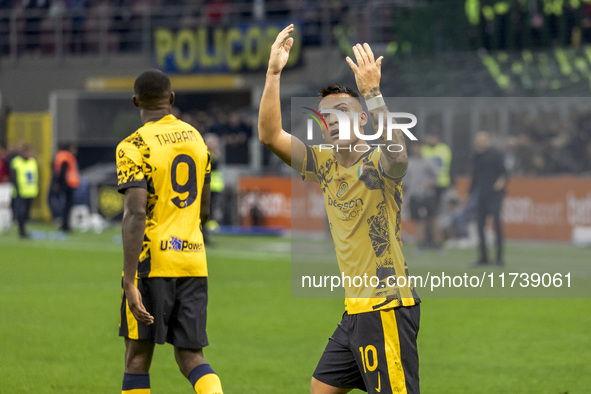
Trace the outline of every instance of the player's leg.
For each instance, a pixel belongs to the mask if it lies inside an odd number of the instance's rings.
[[[430,207],[429,217],[432,222],[433,246],[438,249],[442,247],[443,239],[443,235],[442,230],[439,225],[438,219],[442,211],[442,204],[443,196],[446,190],[446,187],[436,187],[434,197],[429,201]]]
[[[345,394],[351,391],[353,389],[345,389],[331,386],[320,381],[313,377],[312,378],[310,389],[310,394]]]
[[[350,319],[349,315],[345,313],[336,330],[330,338],[328,343],[314,372],[310,389],[311,394],[342,394],[347,393],[356,387],[365,391],[365,386],[357,361],[349,344],[348,337],[348,323]]]
[[[69,216],[73,206],[74,200],[74,188],[67,187],[64,192],[65,198],[62,214],[61,218],[62,222],[60,229],[65,232],[70,231],[69,222]]]
[[[14,209],[15,215],[14,215],[18,225],[19,237],[24,238],[27,236],[25,228],[26,206],[25,199],[18,196],[14,200]]]
[[[418,333],[420,324],[420,304],[414,306],[395,308],[394,312],[396,323],[398,330],[398,341],[400,348],[400,357],[405,379],[406,392],[409,394],[420,394],[419,377],[419,360],[417,344]],[[383,325],[387,318],[382,313],[382,319]]]
[[[181,372],[184,376],[188,378],[190,373],[194,368],[198,366],[206,363],[205,359],[203,355],[202,349],[189,349],[177,347],[174,347],[175,357],[177,363]]]
[[[503,256],[503,248],[504,244],[503,235],[501,216],[502,196],[494,196],[491,200],[491,204],[490,211],[493,217],[493,219],[495,230],[496,256],[496,264],[500,266],[504,265]]]
[[[125,371],[122,386],[122,394],[150,394],[150,384],[149,371],[153,355],[155,343],[148,341],[142,341],[125,338]]]
[[[134,373],[148,373],[151,363],[155,345],[152,341],[136,340],[125,338],[125,345],[126,349],[125,354],[125,372]]]
[[[191,349],[175,347],[175,357],[181,372],[190,382],[197,394],[222,394],[221,382],[218,376],[210,365],[208,364],[203,355],[202,349]]]
[[[415,226],[417,237],[417,249],[420,251],[424,251],[427,247],[427,238],[428,240],[427,232],[427,228],[426,219],[422,218],[417,218],[419,219],[415,219]]]
[[[429,233],[429,245],[427,246],[437,249],[441,249],[441,230],[439,227],[437,217],[438,219],[438,201],[436,196],[431,197],[424,199],[423,204],[424,220],[428,223]]]
[[[477,222],[479,245],[479,257],[477,263],[488,263],[488,257],[486,244],[485,233],[485,226],[486,222],[487,212],[486,202],[479,198],[477,205]]]
[[[172,307],[170,281],[165,278],[149,278],[147,279],[139,279],[136,284],[142,296],[142,301],[148,312],[154,316],[154,323],[150,326],[142,324],[136,320],[128,307],[124,292],[122,292],[121,315],[120,320],[119,335],[125,338],[126,351],[125,356],[125,373],[123,381],[123,393],[140,394],[150,394],[150,386],[149,369],[151,364],[155,343],[164,343],[166,330],[166,321],[164,317]]]
[[[26,223],[30,220],[30,213],[33,200],[32,198],[27,198],[25,204],[25,225],[26,227]],[[25,235],[26,233],[26,228],[25,230]]]
[[[203,277],[175,278],[176,286],[175,305],[170,316],[169,332],[166,340],[175,346],[175,357],[182,374],[188,379],[196,392],[200,394],[222,394],[221,380],[203,356],[202,348],[208,345],[206,330],[207,286],[207,278]]]
[[[420,316],[420,307],[416,305],[411,307],[401,307],[355,315],[350,335],[351,347],[357,349],[355,355],[361,370],[363,379],[368,393],[393,394],[419,394],[419,386],[417,339]]]
[[[412,196],[410,198],[409,205],[411,220],[415,223],[416,244],[418,250],[422,250],[425,246],[426,236],[426,227],[424,219],[421,214],[420,209],[421,208],[420,203],[416,197]]]

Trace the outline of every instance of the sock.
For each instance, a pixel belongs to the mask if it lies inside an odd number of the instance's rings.
[[[124,375],[122,387],[122,394],[150,394],[150,381],[149,374],[139,374],[125,373]]]
[[[221,383],[220,379],[214,371],[209,364],[201,364],[193,369],[189,375],[189,380],[193,386],[197,394],[223,394]]]

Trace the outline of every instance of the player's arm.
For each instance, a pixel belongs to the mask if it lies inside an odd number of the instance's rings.
[[[17,171],[14,165],[13,161],[10,162],[9,178],[10,182],[13,186],[13,188],[17,196],[19,195],[18,185],[17,178]]]
[[[496,159],[497,159],[496,167],[497,167],[498,176],[496,180],[493,185],[493,191],[500,191],[505,188],[508,180],[508,176],[506,168],[504,163],[504,159],[503,154],[499,152]]]
[[[473,195],[476,191],[477,187],[476,170],[475,172],[476,164],[476,159],[475,154],[471,159],[471,163],[469,171],[468,170],[470,177],[471,181],[470,182],[469,192],[469,196]]]
[[[270,58],[267,72],[265,85],[261,99],[259,113],[258,124],[259,140],[283,161],[298,171],[301,171],[305,155],[306,149],[304,143],[297,138],[292,136],[282,128],[280,94],[280,80],[281,72],[285,66],[288,60],[290,51],[293,44],[293,38],[288,36],[294,30],[294,25],[289,25],[279,33],[271,48]]]
[[[357,64],[349,57],[346,58],[347,62],[355,74],[355,79],[359,90],[366,102],[374,130],[378,131],[379,119],[380,116],[384,116],[388,113],[388,109],[381,95],[380,88],[382,57],[375,60],[374,55],[369,45],[366,42],[364,45],[358,44],[353,47],[353,51],[357,62]],[[408,160],[405,141],[404,134],[400,129],[394,129],[392,135],[392,140],[387,140],[387,133],[383,133],[377,141],[378,144],[398,144],[404,148],[399,152],[391,152],[387,149],[383,149],[380,158],[380,164],[385,174],[391,178],[398,179],[405,175],[408,165]],[[385,118],[382,125],[386,124]]]
[[[201,190],[200,215],[200,219],[201,229],[203,232],[204,227],[210,216],[211,196],[210,184],[211,182],[211,154],[207,151],[207,163],[205,167],[204,181],[203,186]]]
[[[145,228],[146,214],[147,190],[140,187],[126,188],[124,203],[124,211],[122,225],[122,236],[124,255],[124,267],[123,286],[128,304],[131,312],[138,321],[145,324],[152,324],[154,319],[147,311],[143,305],[141,295],[135,284],[135,280],[139,259],[143,244],[143,240]]]
[[[205,183],[202,190],[201,200],[200,217],[202,229],[204,227],[206,222],[209,220],[210,212],[210,204],[211,196],[210,187],[210,183]]]

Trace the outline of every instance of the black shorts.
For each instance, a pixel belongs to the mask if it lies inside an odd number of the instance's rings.
[[[130,339],[147,340],[159,344],[167,342],[177,347],[192,349],[200,349],[208,345],[206,330],[207,288],[207,277],[182,277],[180,278],[151,278],[139,279],[137,285],[142,297],[142,301],[146,309],[154,318],[154,323],[150,325],[145,325],[136,321],[129,309],[124,292],[122,298],[119,335]]]
[[[341,321],[329,341],[313,375],[318,380],[331,386],[347,389],[358,389],[371,393],[389,394],[398,393],[419,394],[419,371],[417,345],[420,315],[420,305],[408,306],[351,315],[345,313]]]
[[[420,198],[411,197],[409,203],[410,214],[412,220],[420,220],[434,217],[436,213],[435,196],[428,197]]]
[[[441,206],[444,194],[445,194],[448,188],[449,187],[443,187],[439,186],[435,188],[434,210],[434,212],[435,216],[439,214],[442,210],[442,206]]]

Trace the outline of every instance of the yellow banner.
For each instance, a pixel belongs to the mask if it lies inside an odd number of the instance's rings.
[[[267,65],[271,45],[275,40],[278,33],[291,22],[264,22],[245,23],[234,26],[203,26],[195,28],[179,28],[155,27],[153,36],[154,46],[154,66],[168,73],[201,73],[205,72],[234,73],[264,69]],[[301,61],[301,29],[299,24],[295,22],[295,29],[291,36],[295,38],[287,66],[293,66]]]

